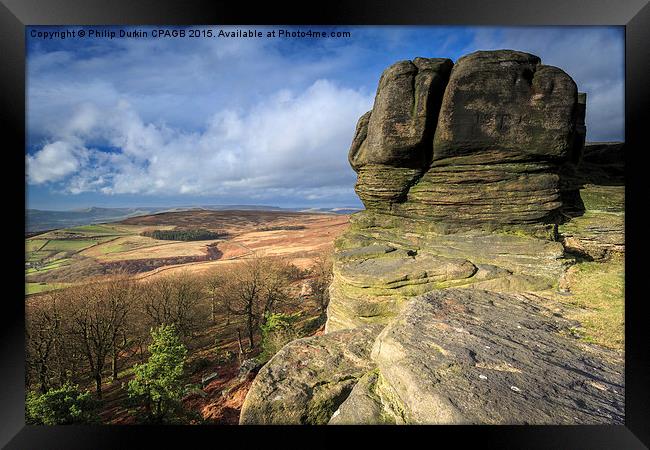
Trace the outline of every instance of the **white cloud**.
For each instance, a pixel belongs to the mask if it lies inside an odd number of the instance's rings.
[[[28,181],[46,198],[46,191],[119,196],[202,196],[221,203],[236,199],[275,203],[280,200],[295,204],[308,200],[345,204],[358,201],[353,190],[355,175],[347,163],[347,153],[358,117],[370,109],[380,72],[395,61],[417,57],[456,57],[480,48],[517,48],[540,55],[544,63],[564,68],[589,95],[587,115],[588,139],[617,139],[623,130],[623,40],[605,29],[577,28],[568,32],[556,28],[352,27],[353,40],[318,40],[172,39],[98,40],[81,44],[68,41],[29,48],[27,66]]]
[[[117,194],[175,195],[182,194],[213,195],[246,194],[260,198],[270,198],[274,195],[294,195],[307,188],[312,198],[326,197],[338,187],[346,186],[349,191],[354,183],[354,174],[348,166],[346,155],[357,118],[372,106],[372,96],[339,86],[327,80],[318,80],[301,93],[284,89],[244,111],[226,109],[216,112],[202,131],[192,132],[144,121],[127,101],[121,100],[111,107],[103,110],[87,105],[79,108],[59,130],[69,140],[47,145],[28,158],[29,182],[34,184],[60,180],[71,174],[63,188],[70,193],[93,192]],[[82,142],[85,147],[92,147],[88,139],[106,142],[118,151],[85,150],[88,157],[81,159],[70,142]],[[49,162],[50,172],[39,162]]]
[[[77,147],[72,143],[61,141],[57,141],[53,143],[47,144],[38,152],[33,156],[27,155],[26,160],[29,182],[33,184],[40,184],[48,182],[57,181],[62,179],[78,170],[82,163],[86,149]]]

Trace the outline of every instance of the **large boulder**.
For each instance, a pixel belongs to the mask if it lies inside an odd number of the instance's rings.
[[[453,67],[449,60],[416,58],[413,62],[402,61],[391,66],[382,75],[372,111],[361,117],[349,154],[350,163],[358,173],[356,190],[368,211],[438,224],[438,231],[454,231],[471,229],[518,229],[532,233],[547,233],[559,222],[563,196],[569,202],[577,187],[562,184],[563,167],[578,162],[584,142],[585,96],[578,93],[575,82],[560,68],[543,65],[537,56],[509,50],[475,52],[459,59]]]
[[[529,294],[505,294],[476,289],[444,289],[409,299],[399,314],[385,326],[364,326],[294,341],[286,346],[265,365],[253,383],[243,406],[240,419],[241,424],[621,424],[624,418],[624,380],[621,357],[616,353],[580,341],[571,333],[578,323],[563,318],[555,308],[545,307],[545,299]]]
[[[498,51],[479,51],[460,58],[454,66],[441,107],[433,145],[434,161],[457,157],[456,163],[464,162],[499,163],[506,161],[554,160],[564,161],[573,151],[578,110],[578,94],[575,82],[562,69],[543,65],[537,56],[517,51],[502,50]]]
[[[240,424],[313,424],[326,423],[337,408],[347,397],[358,379],[373,367],[369,357],[372,344],[380,328],[373,326],[342,331],[335,333],[296,340],[285,346],[260,370],[249,391],[241,410]]]
[[[575,173],[584,145],[585,94],[579,94],[574,80],[559,68],[543,65],[537,56],[512,50],[479,51],[460,58],[454,65],[448,60],[418,58],[393,64],[381,76],[373,109],[360,118],[349,154],[350,163],[358,173],[356,190],[367,209],[353,216],[351,230],[338,242],[327,331],[368,323],[384,323],[395,315],[405,299],[436,289],[473,285],[478,288],[508,291],[533,291],[551,288],[571,261],[558,239],[557,229],[571,211],[575,215],[584,212]],[[359,243],[345,243],[352,234]]]
[[[562,243],[518,234],[470,232],[443,235],[421,231],[416,233],[407,227],[404,232],[399,228],[384,228],[353,223],[351,229],[337,241],[326,330],[333,331],[373,323],[387,324],[397,313],[405,300],[430,291],[453,287],[468,287],[506,292],[541,291],[553,288],[572,259],[566,258]]]

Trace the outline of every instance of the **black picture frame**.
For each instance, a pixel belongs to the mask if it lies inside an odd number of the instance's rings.
[[[640,161],[648,119],[650,40],[650,7],[648,0],[620,1],[540,0],[529,2],[518,0],[442,0],[434,1],[396,0],[341,2],[330,1],[307,8],[310,4],[292,5],[265,2],[254,6],[247,2],[228,2],[153,0],[142,1],[114,0],[0,0],[0,80],[1,123],[6,126],[3,155],[7,164],[2,177],[4,198],[11,201],[3,222],[10,254],[3,272],[5,276],[0,346],[2,379],[0,386],[0,444],[16,449],[47,448],[129,448],[141,442],[150,446],[226,445],[227,435],[237,435],[238,442],[230,445],[250,445],[251,438],[282,445],[309,446],[313,443],[292,435],[318,432],[335,442],[343,440],[342,434],[361,433],[361,438],[384,435],[385,427],[304,427],[288,430],[282,427],[222,427],[84,426],[46,427],[26,426],[24,418],[24,302],[24,270],[20,261],[24,258],[24,222],[15,218],[25,217],[19,209],[25,206],[24,154],[18,150],[25,147],[25,27],[29,25],[242,24],[290,25],[294,24],[389,25],[620,25],[625,27],[625,52],[626,256],[625,349],[626,417],[624,426],[454,426],[389,428],[399,439],[422,439],[434,446],[450,438],[454,443],[474,438],[478,445],[497,448],[626,448],[647,448],[650,444],[650,366],[646,317],[641,311],[647,299],[642,294],[642,247],[643,209],[634,206],[643,199],[643,177],[634,175],[644,167]],[[192,444],[197,439],[205,439],[208,444]]]

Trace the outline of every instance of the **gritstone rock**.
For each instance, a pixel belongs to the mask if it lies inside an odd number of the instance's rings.
[[[578,340],[571,332],[576,325],[545,305],[544,292],[557,292],[563,274],[576,258],[603,259],[624,251],[621,168],[606,169],[599,163],[620,160],[622,145],[585,145],[586,95],[579,93],[573,79],[559,68],[543,65],[537,56],[517,51],[478,51],[457,60],[418,58],[393,64],[381,76],[373,108],[359,119],[348,158],[358,176],[355,190],[367,209],[352,216],[349,230],[337,239],[325,334],[289,343],[261,369],[247,397],[239,422],[245,424],[622,424],[624,416],[623,360],[620,354]],[[605,186],[595,186],[596,178],[607,181]],[[587,169],[580,168],[582,158],[589,163]]]

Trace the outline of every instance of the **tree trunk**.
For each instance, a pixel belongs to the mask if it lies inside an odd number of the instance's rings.
[[[248,324],[249,344],[249,349],[253,351],[254,345],[254,336],[253,319],[252,314],[248,314]]]
[[[39,371],[40,391],[43,395],[46,393],[48,389],[47,376],[47,369],[45,365],[43,364],[40,369]]]
[[[239,357],[240,363],[242,362],[243,358],[244,351],[243,348],[241,335],[241,331],[238,327],[237,331],[238,335],[239,351]]]
[[[215,301],[214,297],[212,297],[211,306],[211,319],[213,324],[216,323],[216,318],[215,305]]]
[[[115,344],[113,347],[112,359],[111,362],[112,376],[112,380],[113,382],[117,380],[118,378],[118,354]]]
[[[102,378],[101,373],[96,373],[94,379],[95,377],[96,388],[97,398],[100,399],[102,398]]]

